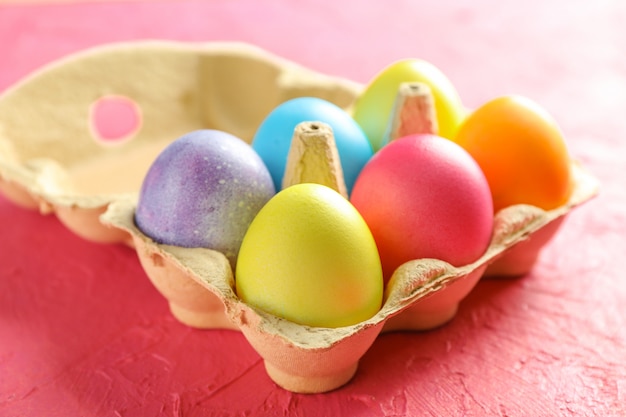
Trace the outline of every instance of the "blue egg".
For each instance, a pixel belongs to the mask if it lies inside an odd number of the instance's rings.
[[[257,131],[252,143],[254,149],[262,159],[270,172],[276,189],[281,190],[288,154],[295,127],[301,122],[314,121],[326,123],[332,128],[339,155],[348,192],[352,189],[358,175],[373,153],[371,145],[361,128],[348,113],[336,105],[323,99],[311,97],[301,97],[284,102],[273,110],[263,121]]]

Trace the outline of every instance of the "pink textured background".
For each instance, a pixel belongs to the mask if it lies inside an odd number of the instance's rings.
[[[0,416],[206,416],[221,415],[368,416],[439,415],[496,416],[622,416],[626,414],[626,286],[624,279],[626,236],[626,195],[624,182],[626,151],[626,3],[617,0],[575,1],[560,0],[513,2],[479,0],[465,6],[451,0],[412,2],[211,0],[40,5],[0,5],[0,91],[43,64],[92,45],[124,40],[154,38],[190,41],[239,40],[250,42],[317,70],[366,83],[380,68],[396,59],[414,56],[432,61],[450,77],[469,107],[496,96],[515,92],[531,97],[546,107],[560,121],[572,151],[602,182],[601,196],[574,212],[545,251],[533,272],[519,280],[481,282],[462,304],[457,318],[444,328],[425,333],[398,333],[381,336],[363,358],[355,379],[346,387],[324,395],[297,395],[276,387],[266,375],[259,357],[238,332],[192,330],[173,320],[164,300],[148,282],[133,252],[125,247],[92,244],[72,235],[54,218],[19,209],[0,196]]]

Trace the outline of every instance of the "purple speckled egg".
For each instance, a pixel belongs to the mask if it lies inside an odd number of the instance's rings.
[[[198,130],[182,136],[164,149],[151,166],[143,182],[135,215],[135,223],[142,232],[158,243],[184,247],[204,247],[223,252],[234,267],[243,237],[256,214],[275,193],[271,175],[261,159],[248,143],[228,133],[215,130]]]

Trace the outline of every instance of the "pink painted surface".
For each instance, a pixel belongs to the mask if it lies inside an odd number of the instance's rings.
[[[0,198],[0,416],[110,416],[315,415],[386,416],[413,415],[524,416],[622,416],[626,414],[626,283],[623,277],[626,242],[626,193],[624,185],[626,150],[626,54],[626,3],[617,1],[573,2],[562,0],[511,2],[480,0],[465,8],[452,1],[426,2],[297,1],[219,0],[12,6],[0,5],[0,91],[45,63],[93,45],[122,40],[154,38],[191,41],[238,40],[250,42],[320,71],[365,82],[390,61],[410,56],[429,60],[447,73],[470,108],[498,95],[519,92],[544,105],[560,122],[573,153],[603,182],[600,197],[571,214],[554,240],[545,249],[534,271],[521,279],[482,281],[462,304],[457,317],[444,328],[424,333],[397,333],[380,336],[365,355],[354,380],[344,388],[323,395],[298,395],[282,390],[270,381],[259,357],[239,333],[232,331],[201,331],[189,329],[172,319],[165,301],[149,283],[133,251],[122,246],[91,244],[71,234],[53,217],[21,209]]]
[[[141,121],[141,113],[137,104],[127,97],[117,96],[104,96],[94,102],[91,109],[90,114],[91,118],[90,122],[96,138],[106,144],[111,144],[131,136],[139,129]]]

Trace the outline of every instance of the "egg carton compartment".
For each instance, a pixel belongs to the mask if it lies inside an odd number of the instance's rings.
[[[139,230],[134,223],[135,200],[119,200],[111,204],[102,218],[103,222],[126,232],[131,236],[142,266],[155,286],[169,301],[172,314],[183,323],[197,328],[223,328],[240,330],[264,360],[268,374],[279,386],[292,391],[309,393],[330,391],[348,382],[357,369],[359,360],[381,332],[401,330],[425,330],[442,325],[454,317],[460,302],[468,295],[480,278],[486,275],[501,275],[512,271],[516,274],[526,272],[533,264],[540,250],[558,229],[565,216],[575,207],[589,199],[597,190],[596,180],[575,163],[576,188],[568,203],[556,209],[547,211],[528,205],[511,206],[497,213],[494,219],[494,234],[489,248],[481,259],[459,268],[437,259],[419,259],[407,262],[396,270],[386,287],[383,306],[375,316],[355,325],[339,328],[316,328],[297,324],[253,308],[240,300],[235,293],[233,273],[225,256],[219,252],[202,248],[186,248],[157,244]]]
[[[0,190],[14,203],[46,213],[54,213],[69,229],[88,240],[132,245],[148,277],[169,303],[172,314],[186,325],[206,329],[219,328],[239,330],[264,360],[267,373],[279,385],[291,391],[309,393],[330,391],[348,382],[357,370],[359,360],[382,331],[423,330],[439,326],[454,318],[459,304],[483,276],[523,275],[531,269],[541,249],[557,231],[568,212],[597,194],[598,182],[577,163],[573,162],[574,191],[566,205],[547,211],[526,204],[507,207],[495,215],[493,237],[486,253],[472,264],[456,267],[437,259],[416,259],[399,266],[386,286],[382,308],[372,318],[351,326],[336,328],[318,328],[296,324],[251,307],[236,297],[232,266],[224,254],[205,248],[185,248],[155,243],[135,225],[134,217],[140,185],[152,161],[171,141],[193,130],[208,128],[228,131],[249,142],[264,116],[287,99],[304,96],[320,97],[348,110],[364,87],[348,80],[320,74],[252,46],[238,43],[187,44],[164,42],[141,42],[99,47],[47,66],[0,96]],[[108,131],[98,124],[98,119],[115,107],[126,112],[127,127],[121,131]]]

